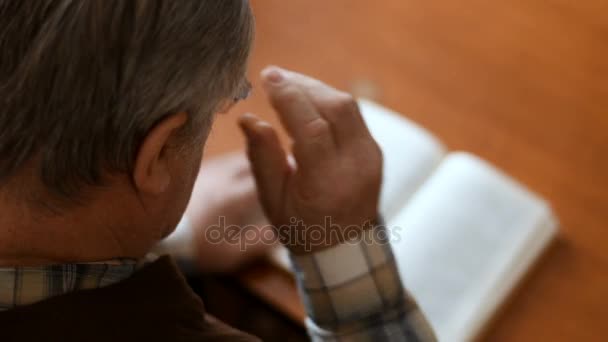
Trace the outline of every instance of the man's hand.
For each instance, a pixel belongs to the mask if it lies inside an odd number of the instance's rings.
[[[239,121],[248,141],[248,153],[258,187],[261,202],[267,216],[273,225],[278,228],[281,240],[292,252],[299,254],[317,251],[342,242],[346,239],[345,234],[360,231],[374,223],[378,213],[378,204],[381,182],[382,160],[381,151],[367,129],[354,99],[350,95],[332,88],[318,81],[297,73],[271,66],[262,72],[262,81],[271,104],[278,114],[283,125],[293,140],[292,152],[296,163],[289,163],[275,131],[268,123],[251,114],[246,114]]]
[[[275,245],[276,239],[274,232],[265,219],[257,197],[255,182],[246,157],[243,153],[237,153],[211,159],[203,163],[192,193],[191,200],[184,215],[194,234],[196,256],[200,270],[215,272],[227,272],[235,269],[254,258],[265,254],[267,250]]]

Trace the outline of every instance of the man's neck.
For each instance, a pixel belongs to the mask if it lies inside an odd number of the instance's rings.
[[[142,209],[134,205],[137,201],[128,200],[128,194],[106,191],[96,195],[94,200],[87,201],[86,205],[75,205],[57,214],[50,214],[10,198],[0,191],[0,266],[32,266],[50,264],[100,261],[118,258],[141,258],[154,244],[156,238],[149,236],[150,226],[146,227],[145,216],[141,214]]]

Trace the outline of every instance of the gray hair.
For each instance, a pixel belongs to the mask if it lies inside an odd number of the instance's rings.
[[[244,75],[253,33],[253,19],[248,2],[242,0],[0,0],[0,102],[0,183],[6,184],[33,159],[42,184],[51,194],[74,195],[85,184],[100,184],[103,171],[124,172],[131,171],[141,142],[154,125],[168,115],[183,111],[189,114],[189,127],[195,129],[197,124],[209,122],[212,113],[223,99],[233,95]]]

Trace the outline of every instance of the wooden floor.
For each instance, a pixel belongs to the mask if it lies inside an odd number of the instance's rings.
[[[267,64],[276,64],[313,75],[343,89],[371,94],[381,103],[407,115],[432,131],[451,148],[470,151],[490,161],[550,200],[561,222],[561,232],[558,239],[486,331],[484,339],[495,341],[592,341],[608,338],[608,0],[512,0],[508,1],[364,0],[264,0],[252,2],[257,18],[257,36],[251,67],[251,78],[255,85],[258,71]],[[255,97],[232,110],[234,114],[220,118],[207,150],[211,155],[242,147],[242,140],[234,122],[236,113],[251,111],[277,122],[257,85]],[[297,308],[297,299],[289,297],[293,290],[275,289]],[[269,282],[258,284],[262,288],[276,286]],[[252,277],[262,282],[264,277]]]

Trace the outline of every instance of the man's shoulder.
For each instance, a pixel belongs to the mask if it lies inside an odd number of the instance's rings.
[[[64,341],[89,340],[162,340],[179,341],[222,340],[237,340],[250,341],[254,338],[225,325],[206,314],[202,302],[189,286],[171,258],[163,257],[145,266],[125,280],[103,288],[77,291],[6,311],[0,313],[0,328],[4,337],[17,340],[60,340]]]

